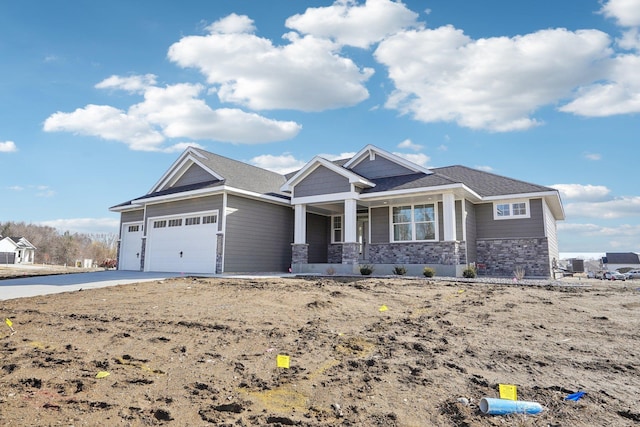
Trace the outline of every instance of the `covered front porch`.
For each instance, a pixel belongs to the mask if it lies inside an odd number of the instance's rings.
[[[432,267],[439,276],[460,277],[468,261],[463,226],[463,204],[461,200],[457,201],[453,192],[414,195],[392,198],[376,198],[358,194],[358,198],[332,201],[310,201],[306,203],[294,203],[295,214],[294,239],[292,246],[292,272],[299,274],[360,274],[361,265],[372,266],[376,275],[391,275],[395,266],[403,266],[409,275],[422,277],[424,267]]]

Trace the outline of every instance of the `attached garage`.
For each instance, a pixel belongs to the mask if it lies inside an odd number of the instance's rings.
[[[216,273],[216,257],[218,221],[218,212],[214,211],[195,214],[154,217],[149,218],[147,224],[147,238],[145,258],[145,271],[156,271],[190,273]]]
[[[136,222],[134,223],[123,223],[121,231],[120,256],[118,269],[123,270],[128,270],[139,271],[141,263],[141,254],[143,230],[143,222]]]

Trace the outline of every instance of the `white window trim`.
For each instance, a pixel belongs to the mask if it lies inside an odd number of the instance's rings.
[[[438,202],[432,202],[430,203],[399,204],[397,205],[389,206],[389,223],[390,243],[401,243],[424,242],[434,242],[439,241],[439,233]],[[434,212],[434,239],[422,240],[416,240],[415,205],[429,205],[433,206]],[[394,240],[393,208],[403,206],[411,206],[411,229],[412,236],[411,240]]]
[[[507,200],[497,201],[493,202],[493,216],[494,220],[526,219],[531,217],[530,204],[528,199],[517,199],[513,200]],[[521,203],[525,203],[526,214],[522,215],[513,215],[513,205]],[[498,205],[504,205],[507,204],[510,206],[509,216],[498,216]]]
[[[331,243],[334,244],[339,243],[343,243],[344,241],[344,216],[342,215],[332,215],[330,220],[331,222],[330,226],[331,232]],[[341,222],[340,235],[341,233],[340,241],[335,241],[335,236],[334,219],[334,218],[338,217],[341,218]]]

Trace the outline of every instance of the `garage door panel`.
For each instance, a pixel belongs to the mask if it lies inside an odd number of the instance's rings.
[[[167,226],[154,228],[153,223],[158,220],[150,219],[149,228],[146,259],[147,271],[166,271],[186,273],[215,273],[217,240],[216,234],[217,230],[217,223],[185,225],[184,217],[167,218]],[[181,220],[181,225],[168,227],[168,219]]]

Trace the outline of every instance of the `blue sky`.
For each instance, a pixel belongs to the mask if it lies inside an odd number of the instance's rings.
[[[189,143],[228,157],[278,171],[294,171],[317,154],[339,159],[371,143],[430,168],[458,164],[560,189],[567,217],[559,226],[560,252],[640,251],[640,196],[638,167],[640,122],[640,0],[488,1],[447,0],[394,2],[389,0],[345,1],[236,0],[172,2],[155,0],[94,2],[67,0],[0,1],[0,220],[51,225],[63,231],[96,233],[117,232],[118,217],[107,208],[147,193]]]

